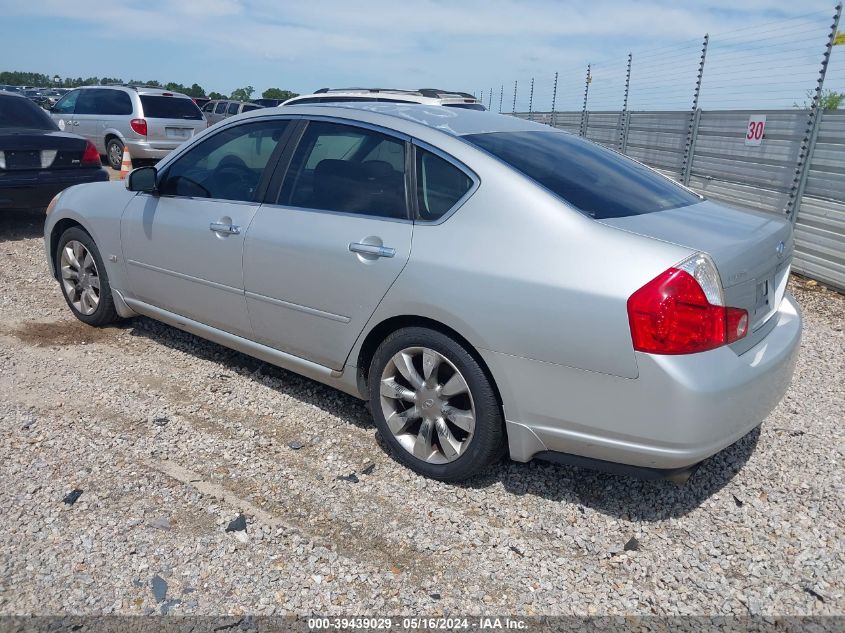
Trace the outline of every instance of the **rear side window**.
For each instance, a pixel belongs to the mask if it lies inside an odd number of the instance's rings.
[[[179,97],[173,97],[150,95],[141,95],[140,97],[144,118],[176,119],[193,120],[204,120],[200,111],[191,99]]]
[[[86,90],[81,90],[77,100],[74,112],[76,114],[98,114],[98,102],[96,94],[100,90],[91,89]]]
[[[238,113],[238,109],[240,104],[236,102],[231,102],[228,106],[227,113],[230,114],[236,114]]]
[[[426,221],[437,220],[449,211],[473,186],[473,180],[461,170],[451,163],[430,152],[417,148],[416,157],[417,202],[420,219]]]
[[[214,104],[212,103],[208,103],[203,106],[202,110],[205,112],[212,112],[214,108]]]
[[[225,113],[226,107],[226,103],[224,102],[218,102],[215,109],[215,114],[221,114]]]
[[[461,138],[492,154],[532,179],[587,215],[596,219],[632,216],[691,205],[700,202],[700,198],[635,161],[574,135],[561,132],[526,131],[522,132],[502,132],[468,135]]]
[[[96,97],[98,113],[106,115],[129,115],[133,113],[133,108],[131,100],[128,94],[122,91],[105,89],[92,91],[98,93]]]
[[[17,128],[22,128],[42,130],[54,130],[58,129],[56,125],[44,110],[26,98],[20,97],[6,97],[0,96],[0,129]]]
[[[281,193],[279,203],[288,206],[333,211],[388,218],[407,218],[404,163],[405,149],[404,141],[372,130],[332,123],[310,122],[292,158]],[[394,164],[393,157],[399,158]]]

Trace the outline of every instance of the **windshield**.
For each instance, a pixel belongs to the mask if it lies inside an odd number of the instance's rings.
[[[589,216],[598,219],[632,216],[691,205],[701,201],[699,197],[642,165],[622,155],[572,134],[550,131],[525,131],[521,132],[502,132],[467,135],[461,138],[499,158]]]
[[[141,95],[140,98],[145,118],[179,119],[198,120],[203,120],[203,117],[198,107],[189,98],[163,96]]]
[[[57,130],[56,125],[46,113],[38,106],[27,99],[20,97],[0,97],[0,128],[20,128],[46,130]]]

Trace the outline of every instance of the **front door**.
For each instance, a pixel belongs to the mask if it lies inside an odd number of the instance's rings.
[[[121,223],[121,237],[130,290],[135,299],[237,335],[251,337],[252,331],[245,304],[242,268],[244,237],[259,206],[259,192],[267,176],[264,169],[274,164],[288,121],[277,119],[263,119],[229,127],[209,137],[166,166],[160,178],[158,195],[138,194],[128,206]]]
[[[413,228],[407,211],[405,163],[406,141],[370,129],[325,122],[310,122],[293,154],[277,204],[264,204],[259,210],[247,235],[244,257],[244,271],[247,302],[257,341],[334,369],[341,369],[352,345],[409,258]]]

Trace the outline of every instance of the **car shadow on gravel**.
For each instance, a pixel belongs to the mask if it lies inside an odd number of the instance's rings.
[[[623,520],[653,522],[684,516],[695,509],[730,482],[754,452],[760,433],[759,426],[739,441],[704,462],[683,486],[664,480],[650,481],[536,460],[528,463],[514,462],[506,458],[487,472],[457,485],[469,489],[483,489],[500,484],[510,493],[517,496],[534,495],[557,502],[575,504]],[[124,324],[130,335],[145,338],[200,359],[219,363],[222,371],[236,373],[317,408],[359,428],[375,429],[369,410],[363,401],[309,379],[167,325],[144,317],[137,317]],[[376,440],[381,450],[390,455],[383,439],[376,432]]]
[[[0,210],[0,243],[10,241],[16,241],[41,237],[43,233],[45,218],[45,208],[38,209],[16,210]]]

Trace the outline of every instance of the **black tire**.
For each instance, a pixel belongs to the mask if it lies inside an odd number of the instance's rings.
[[[437,331],[421,327],[410,327],[395,331],[380,344],[371,361],[368,377],[371,410],[378,430],[396,459],[423,476],[447,482],[455,482],[464,480],[483,471],[495,463],[503,456],[506,446],[506,438],[503,414],[493,386],[477,360],[464,346],[449,336]],[[468,387],[475,410],[475,425],[472,437],[464,452],[452,461],[440,464],[430,463],[415,456],[399,442],[388,426],[382,406],[382,397],[380,393],[382,375],[391,359],[402,350],[416,347],[428,348],[442,355],[460,372]]]
[[[115,170],[120,171],[122,163],[122,159],[124,148],[123,143],[117,138],[110,138],[106,145],[106,155],[107,161],[110,167]]]
[[[78,226],[67,229],[60,237],[55,255],[55,260],[59,276],[61,290],[66,302],[74,315],[81,321],[91,326],[100,327],[116,322],[120,318],[116,310],[107,272],[98,248],[89,234]],[[99,292],[99,300],[95,310],[90,314],[84,314],[75,307],[62,280],[61,267],[61,258],[63,249],[72,240],[80,242],[93,256],[100,285]]]

